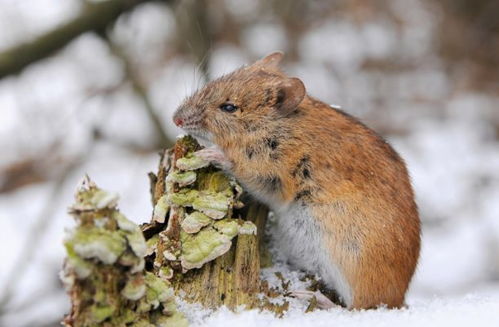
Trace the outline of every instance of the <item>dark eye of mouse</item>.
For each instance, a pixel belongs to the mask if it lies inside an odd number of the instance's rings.
[[[225,112],[231,113],[235,112],[238,108],[238,107],[230,103],[225,103],[220,106],[220,109]]]

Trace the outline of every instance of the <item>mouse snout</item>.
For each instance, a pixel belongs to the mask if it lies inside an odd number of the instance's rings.
[[[179,127],[183,127],[185,124],[185,118],[181,111],[182,110],[177,110],[174,114],[172,118],[175,125]]]
[[[183,126],[184,122],[185,121],[181,118],[177,117],[175,119],[174,117],[174,122],[176,126],[181,127]]]
[[[174,114],[172,118],[173,122],[176,126],[185,130],[201,129],[203,124],[202,120],[198,113],[190,108],[192,107],[180,107]]]

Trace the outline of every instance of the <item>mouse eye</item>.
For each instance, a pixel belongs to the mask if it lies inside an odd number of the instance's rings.
[[[220,109],[225,112],[231,113],[235,112],[238,108],[238,107],[230,103],[225,103],[220,106]]]

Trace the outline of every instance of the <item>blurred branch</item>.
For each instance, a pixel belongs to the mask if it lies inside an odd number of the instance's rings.
[[[49,56],[69,43],[74,39],[85,32],[94,31],[98,32],[104,30],[109,24],[114,22],[121,14],[132,9],[140,4],[158,0],[108,0],[97,2],[89,2],[85,4],[84,8],[80,14],[72,20],[59,26],[31,41],[17,46],[6,51],[0,54],[0,78],[20,72],[28,65]]]
[[[60,167],[71,159],[61,156],[61,151],[62,139],[57,139],[46,146],[39,147],[35,153],[26,155],[18,160],[4,166],[0,165],[0,194],[10,192],[27,185],[44,182],[55,179],[59,172],[53,169],[54,166]],[[52,155],[47,155],[48,152]]]
[[[42,169],[40,169],[40,162],[39,158],[33,157],[25,158],[0,169],[0,194],[12,191],[23,186],[35,183],[39,183],[47,180],[46,172]]]
[[[50,196],[27,235],[25,243],[20,252],[17,258],[17,262],[12,267],[12,269],[6,278],[5,287],[0,298],[0,315],[5,314],[8,305],[14,293],[15,288],[24,275],[27,269],[32,262],[32,258],[38,247],[40,241],[49,227],[56,209],[57,209],[56,202],[60,196],[65,182],[67,178],[73,170],[83,162],[80,157],[65,166],[54,183]]]
[[[124,67],[125,75],[129,80],[134,91],[142,100],[146,111],[151,120],[156,131],[156,135],[158,139],[158,147],[162,148],[165,147],[170,147],[173,145],[173,141],[168,136],[162,125],[160,117],[157,114],[147,94],[147,91],[133,67],[131,62],[125,53],[120,47],[107,37],[105,37],[105,40],[108,44],[113,54],[122,61]]]

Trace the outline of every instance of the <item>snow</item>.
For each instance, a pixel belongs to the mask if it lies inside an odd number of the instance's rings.
[[[0,51],[19,43],[19,41],[26,41],[50,29],[55,25],[66,21],[75,15],[81,7],[81,2],[77,0],[70,0],[58,1],[56,6],[53,0],[25,0],[21,1],[13,0],[1,0],[0,3],[1,8],[0,13]]]
[[[365,44],[356,30],[351,28],[351,23],[339,20],[326,22],[322,25],[317,27],[306,35],[300,43],[300,56],[308,61],[315,62],[322,62],[334,64],[337,70],[348,71],[356,70],[360,65],[362,60],[365,55]],[[327,42],[335,46],[323,47],[324,40],[328,40]],[[310,51],[310,49],[322,49],[322,51]]]
[[[256,57],[263,57],[277,50],[286,52],[288,48],[286,32],[280,24],[276,24],[264,23],[265,24],[253,25],[244,31],[243,32],[243,41],[248,49],[252,49],[253,55]],[[266,35],[266,38],[258,37],[261,35]]]
[[[421,301],[415,301],[407,308],[396,310],[383,309],[358,311],[349,311],[342,308],[334,308],[327,310],[313,312],[304,314],[299,310],[289,312],[279,319],[269,312],[260,313],[256,310],[234,313],[225,308],[210,314],[201,310],[195,313],[197,317],[191,317],[192,326],[201,326],[205,327],[218,326],[235,326],[239,327],[252,326],[270,326],[274,327],[287,326],[313,327],[332,326],[340,326],[345,327],[352,326],[359,327],[366,326],[370,327],[385,326],[424,326],[428,327],[435,326],[451,326],[455,327],[464,326],[496,326],[499,321],[499,296],[493,297],[480,297],[472,295],[468,295],[458,299],[445,299],[437,298]]]
[[[140,6],[132,12],[120,18],[117,22],[117,27],[112,33],[116,43],[125,49],[130,57],[143,64],[160,60],[163,55],[169,51],[168,43],[173,42],[174,36],[176,32],[176,27],[174,13],[166,7],[162,5],[154,3],[147,3]],[[130,38],[133,38],[134,42],[129,42]],[[153,48],[156,51],[148,51]]]

